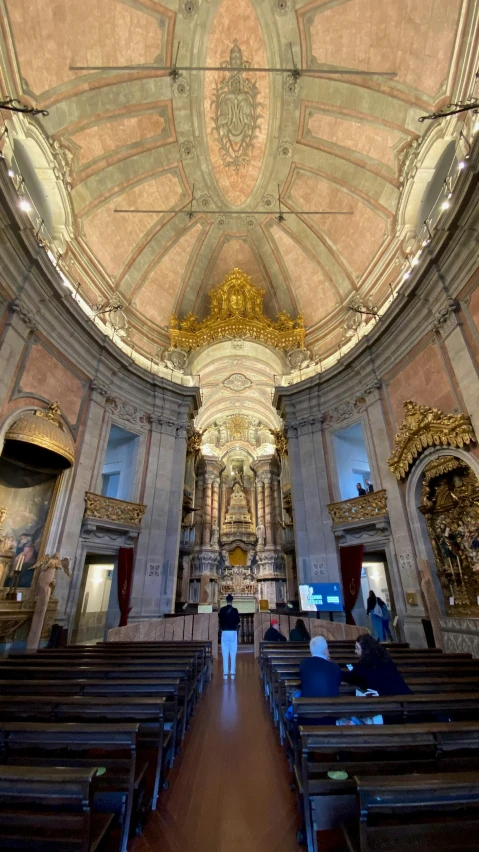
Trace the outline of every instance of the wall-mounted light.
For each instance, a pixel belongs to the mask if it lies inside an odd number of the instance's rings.
[[[26,197],[21,197],[19,202],[19,206],[21,210],[27,213],[31,211],[32,210],[32,206]]]

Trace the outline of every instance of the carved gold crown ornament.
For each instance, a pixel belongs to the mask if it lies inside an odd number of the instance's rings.
[[[49,451],[65,460],[64,468],[74,465],[75,453],[73,439],[65,427],[61,417],[61,412],[58,402],[52,402],[46,410],[39,409],[31,413],[23,413],[9,428],[5,437],[5,442],[21,442],[39,447]]]
[[[405,477],[414,460],[428,447],[439,446],[462,447],[476,441],[474,431],[468,416],[464,414],[454,415],[446,414],[438,409],[432,408],[409,401],[405,401],[404,406],[404,417],[395,439],[393,452],[388,460],[389,469],[396,475],[398,480]]]
[[[169,332],[172,346],[190,351],[225,338],[259,340],[276,348],[288,351],[292,349],[304,348],[305,329],[302,314],[294,320],[285,312],[278,313],[276,323],[263,314],[263,304],[264,292],[253,285],[249,277],[236,267],[224,280],[222,284],[210,292],[210,315],[203,321],[190,312],[181,323],[175,315],[171,317]]]

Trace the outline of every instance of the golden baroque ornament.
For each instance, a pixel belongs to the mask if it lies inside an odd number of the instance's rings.
[[[202,444],[202,439],[204,432],[195,429],[188,435],[187,442],[187,455],[196,455],[200,452]]]
[[[462,447],[476,441],[473,428],[468,416],[464,414],[453,415],[444,413],[438,409],[418,404],[409,400],[404,403],[404,417],[395,439],[393,452],[388,460],[389,467],[398,479],[405,478],[414,460],[428,447],[439,446]]]
[[[285,311],[279,314],[275,323],[263,314],[263,304],[264,292],[252,285],[250,277],[236,267],[224,280],[222,284],[210,292],[210,314],[203,322],[190,312],[181,323],[175,315],[171,317],[169,331],[172,346],[189,351],[196,349],[225,338],[259,340],[280,350],[303,349],[305,335],[304,320],[301,314],[294,321]]]
[[[86,492],[85,497],[85,518],[90,518],[133,526],[140,526],[144,514],[146,509],[146,505],[124,501],[90,492]]]

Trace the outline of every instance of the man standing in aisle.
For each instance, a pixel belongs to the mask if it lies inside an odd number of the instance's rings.
[[[221,643],[223,662],[223,677],[226,681],[228,677],[228,658],[231,657],[230,673],[231,679],[235,678],[236,661],[238,634],[238,629],[240,622],[240,618],[238,610],[232,606],[233,601],[233,597],[230,593],[226,599],[226,606],[222,607],[219,612],[219,624],[221,631]]]

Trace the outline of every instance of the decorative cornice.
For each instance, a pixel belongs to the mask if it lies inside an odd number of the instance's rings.
[[[404,404],[404,418],[395,439],[394,450],[388,460],[389,467],[398,479],[405,478],[414,460],[427,448],[433,446],[441,446],[462,447],[476,441],[474,431],[468,416],[464,414],[454,415],[447,414],[437,409],[415,403],[407,400]]]
[[[294,320],[285,312],[279,313],[275,323],[263,314],[263,302],[264,292],[251,284],[250,278],[236,267],[225,279],[221,285],[210,292],[210,314],[203,322],[190,312],[181,323],[175,315],[171,318],[169,332],[172,346],[188,352],[219,340],[244,338],[261,341],[281,350],[304,349],[305,328],[302,314]]]

